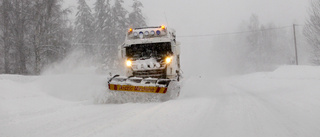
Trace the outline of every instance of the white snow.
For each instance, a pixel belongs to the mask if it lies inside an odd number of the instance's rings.
[[[137,103],[115,104],[93,104],[93,96],[98,92],[104,91],[107,87],[105,77],[94,73],[77,73],[53,75],[34,76],[0,75],[0,136],[9,137],[64,137],[95,136],[99,137],[128,136],[132,137],[167,136],[188,136],[247,137],[315,137],[320,135],[320,67],[310,66],[283,66],[272,72],[264,72],[245,75],[214,79],[204,76],[200,77],[190,76],[184,79],[180,98],[160,103]]]
[[[137,60],[133,62],[132,66],[133,70],[144,70],[148,69],[146,70],[150,69],[148,70],[155,69],[159,69],[161,65],[159,65],[161,64],[157,62],[155,58],[151,58],[149,59],[141,60]]]

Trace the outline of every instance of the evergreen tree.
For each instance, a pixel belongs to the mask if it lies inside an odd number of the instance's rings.
[[[94,18],[92,14],[91,15],[91,10],[90,8],[85,1],[86,0],[79,0],[78,3],[79,4],[77,10],[78,8],[78,11],[76,15],[75,28],[76,30],[75,43],[80,43],[80,45],[85,46],[82,48],[84,48],[86,53],[93,54],[92,44],[94,39],[94,31],[92,26],[93,24]]]
[[[113,36],[115,37],[111,37],[112,43],[120,44],[121,43],[124,41],[128,27],[128,21],[126,17],[128,12],[127,10],[123,8],[122,3],[123,5],[123,0],[115,0],[115,3],[113,7],[112,8],[112,28]]]
[[[117,54],[118,54],[117,50],[119,45],[124,41],[128,27],[128,22],[127,17],[126,17],[128,12],[127,10],[123,8],[123,0],[115,0],[115,3],[113,7],[112,5],[111,12],[111,20],[106,20],[106,26],[110,27],[107,29],[108,41],[106,49],[106,53],[105,53],[107,57],[106,56],[105,63],[108,63],[104,66],[109,69],[115,69],[117,65],[118,61],[117,60]]]
[[[94,10],[96,14],[92,14],[90,9],[85,0],[78,0],[78,10],[74,27],[68,23],[68,14],[71,12],[67,9],[63,11],[62,6],[62,0],[0,0],[0,62],[2,71],[5,73],[28,74],[39,74],[45,66],[59,60],[63,59],[71,46],[71,42],[76,43],[75,45],[85,49],[86,52],[99,57],[95,59],[104,60],[106,66],[111,69],[116,66],[117,52],[117,47],[124,41],[127,30],[129,26],[128,18],[134,27],[145,26],[145,19],[141,14],[142,3],[136,0],[134,0],[133,10],[128,17],[128,12],[123,6],[124,0],[115,0],[113,6],[109,5],[111,0],[96,0]]]
[[[112,30],[112,11],[110,3],[110,0],[107,0],[106,2],[105,9],[106,7],[106,12],[105,16],[104,25],[105,26],[104,29],[104,33],[106,37],[104,38],[103,42],[108,43],[106,44],[110,44],[113,42],[110,39],[111,35],[113,35]]]
[[[94,23],[95,37],[95,56],[96,60],[104,61],[106,64],[110,64],[111,60],[109,59],[113,58],[109,56],[111,51],[110,50],[110,38],[108,38],[112,35],[111,30],[111,13],[110,0],[97,0],[94,7],[95,11],[94,17],[95,19]]]
[[[132,6],[133,10],[129,15],[129,25],[134,28],[139,27],[143,27],[147,26],[145,19],[145,18],[142,14],[142,10],[140,9],[144,6],[143,5],[140,1],[136,0],[133,0],[134,2]]]
[[[95,11],[94,15],[94,19],[95,19],[93,24],[95,37],[95,42],[99,44],[102,43],[106,42],[105,39],[106,36],[104,32],[106,28],[105,22],[107,15],[106,7],[105,2],[105,0],[97,0],[95,4],[93,5],[95,5],[94,9]]]

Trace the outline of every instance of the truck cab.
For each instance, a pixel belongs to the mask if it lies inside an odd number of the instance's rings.
[[[168,28],[164,26],[158,26],[156,27],[130,28],[126,35],[125,43],[119,46],[119,56],[123,62],[123,66],[125,67],[126,75],[128,77],[153,78],[164,79],[174,79],[179,80],[180,74],[180,43],[176,41],[176,35],[175,30]]]

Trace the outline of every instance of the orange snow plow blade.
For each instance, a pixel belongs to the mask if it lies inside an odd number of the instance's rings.
[[[109,89],[115,91],[122,91],[137,92],[154,93],[160,93],[165,94],[167,92],[167,88],[165,87],[159,87],[143,86],[139,86],[125,85],[121,85],[109,84]]]
[[[131,78],[124,77],[120,77],[117,75],[116,75],[108,81],[108,84],[109,90],[114,91],[121,91],[134,92],[153,93],[158,93],[163,94],[167,93],[168,86],[171,81],[172,80],[166,79],[149,78],[145,78],[129,77]]]

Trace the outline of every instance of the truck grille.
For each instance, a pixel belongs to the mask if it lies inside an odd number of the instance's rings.
[[[165,69],[157,69],[155,70],[143,70],[133,71],[133,75],[134,77],[149,78],[149,77],[154,78],[166,78],[166,73]]]

